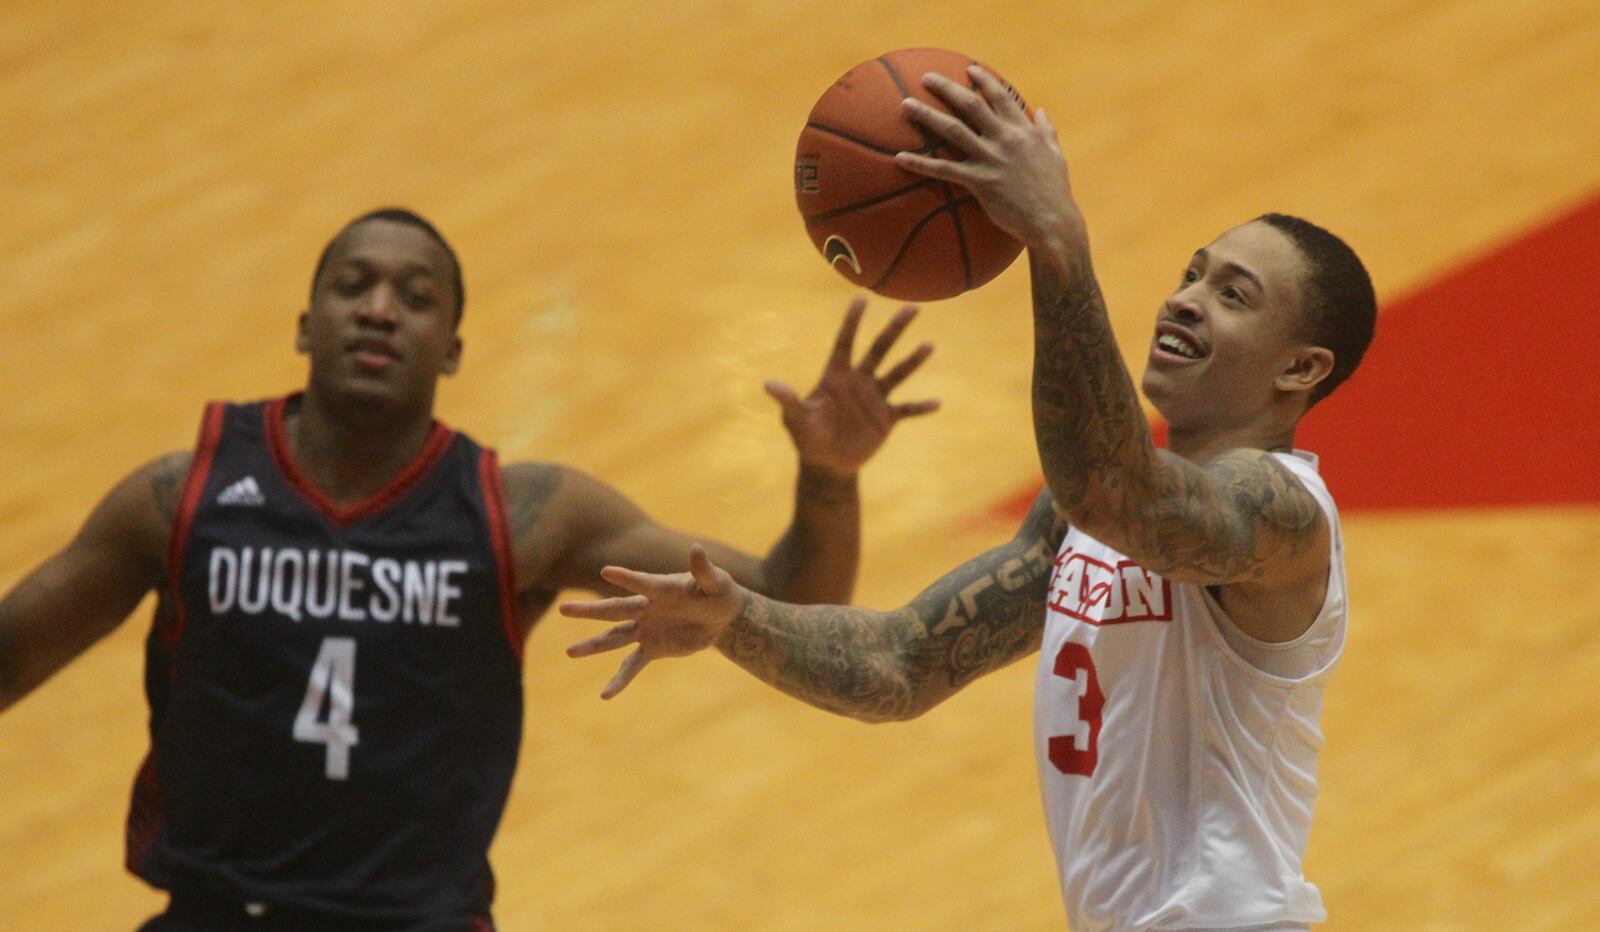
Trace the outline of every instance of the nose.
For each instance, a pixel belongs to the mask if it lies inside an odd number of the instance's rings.
[[[1173,320],[1180,323],[1191,324],[1203,320],[1204,314],[1198,301],[1185,289],[1170,296],[1165,303],[1168,315]]]
[[[389,282],[380,281],[366,293],[363,300],[357,305],[357,319],[362,325],[385,328],[391,328],[396,325],[398,316],[397,301],[398,297]]]

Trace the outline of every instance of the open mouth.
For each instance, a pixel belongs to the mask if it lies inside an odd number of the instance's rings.
[[[1156,342],[1160,348],[1170,353],[1192,359],[1200,359],[1203,355],[1200,350],[1177,335],[1168,333],[1159,335]]]
[[[1198,339],[1184,329],[1170,324],[1158,325],[1154,348],[1167,355],[1189,360],[1197,360],[1205,358],[1207,351]]]

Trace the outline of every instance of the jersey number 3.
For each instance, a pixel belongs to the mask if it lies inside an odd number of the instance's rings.
[[[1078,699],[1077,720],[1071,733],[1050,738],[1048,742],[1048,758],[1061,773],[1069,775],[1092,776],[1098,762],[1098,742],[1105,699],[1100,687],[1090,651],[1084,645],[1066,641],[1056,656],[1053,669],[1055,675],[1075,682]]]
[[[293,738],[300,742],[325,744],[326,748],[325,775],[329,780],[347,780],[349,772],[350,748],[359,743],[359,730],[352,722],[356,642],[352,638],[330,637],[324,639],[310,674],[307,690],[293,727]],[[326,700],[327,718],[320,718]]]

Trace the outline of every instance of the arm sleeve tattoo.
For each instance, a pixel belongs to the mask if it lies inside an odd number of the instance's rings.
[[[1264,450],[1234,450],[1202,466],[1156,449],[1130,377],[1117,348],[1101,293],[1089,262],[1087,242],[1081,242],[1062,270],[1034,258],[1035,352],[1033,403],[1035,434],[1049,488],[1073,523],[1149,568],[1177,581],[1210,585],[1262,581],[1273,569],[1314,554],[1325,522],[1316,500],[1282,463]]]
[[[971,560],[944,576],[901,609],[885,613],[839,606],[794,606],[752,594],[719,646],[730,658],[766,683],[820,708],[872,722],[914,718],[977,678],[1039,649],[1053,559],[1066,530],[1046,491],[1039,496],[1015,538]]]

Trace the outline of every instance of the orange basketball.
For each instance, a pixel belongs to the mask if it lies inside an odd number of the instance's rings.
[[[1010,265],[1021,251],[1021,244],[992,224],[966,188],[907,173],[892,160],[902,150],[947,157],[960,157],[945,142],[904,117],[900,102],[909,95],[947,112],[948,108],[921,84],[924,73],[937,72],[969,87],[974,86],[966,69],[975,60],[955,52],[937,49],[901,49],[857,65],[834,83],[817,101],[799,138],[795,166],[795,188],[799,208],[815,247],[846,278],[877,293],[898,299],[922,301],[949,298],[988,282]]]

